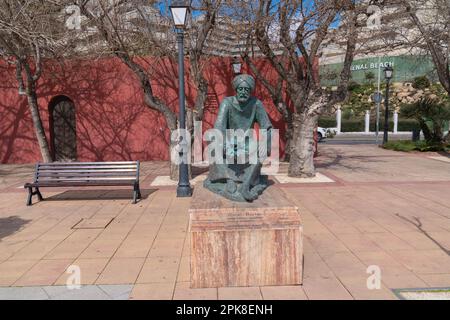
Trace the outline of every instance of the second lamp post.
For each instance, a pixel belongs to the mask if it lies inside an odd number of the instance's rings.
[[[179,180],[177,190],[177,197],[188,197],[192,196],[192,189],[189,182],[188,160],[187,157],[188,153],[185,149],[191,147],[189,146],[180,147],[182,143],[186,144],[186,135],[185,130],[186,126],[185,119],[185,94],[184,71],[184,30],[187,24],[188,16],[190,12],[190,1],[174,1],[170,8],[177,35],[178,59],[179,95],[179,125],[180,133],[179,137],[180,149]]]
[[[390,65],[384,69],[386,84],[385,105],[385,114],[384,125],[383,144],[384,144],[388,142],[389,119],[389,90],[390,82],[392,78],[393,74],[393,69]]]

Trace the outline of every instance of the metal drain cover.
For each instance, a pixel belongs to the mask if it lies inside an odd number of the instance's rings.
[[[82,219],[71,228],[73,229],[104,229],[111,223],[114,218],[108,217],[104,217],[106,218],[94,218],[86,219],[84,218]]]

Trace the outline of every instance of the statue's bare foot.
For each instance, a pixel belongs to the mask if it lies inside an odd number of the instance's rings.
[[[235,193],[237,190],[237,185],[233,180],[229,179],[227,181],[226,187],[226,191],[231,194]]]
[[[256,191],[256,193],[250,190],[248,186],[244,185],[243,184],[240,190],[241,195],[248,201],[252,201],[256,199],[258,197],[258,193]]]

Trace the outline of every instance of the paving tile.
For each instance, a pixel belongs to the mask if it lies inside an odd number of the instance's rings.
[[[4,242],[0,242],[0,261],[4,261],[11,257],[14,253],[13,247],[9,245]]]
[[[104,291],[112,300],[125,300],[129,299],[129,297],[134,286],[130,285],[98,285],[98,287]]]
[[[307,297],[302,287],[303,286],[264,286],[260,288],[261,290],[262,296],[264,300],[307,300]]]
[[[441,250],[424,250],[420,251],[414,250],[399,250],[394,252],[396,257],[405,267],[417,274],[429,274],[446,273],[450,273],[450,256],[449,256]]]
[[[304,234],[310,236],[312,236],[320,234],[325,234],[329,235],[330,231],[323,223],[316,219],[311,219],[313,220],[308,219],[303,221]]]
[[[130,296],[130,300],[171,300],[173,296],[174,288],[175,283],[167,282],[165,283],[156,283],[138,284],[134,285],[133,289]]]
[[[324,261],[332,271],[332,272],[338,276],[360,276],[364,277],[367,271],[367,267],[363,263],[359,261],[355,254],[347,252],[339,252],[337,253],[330,253],[321,255]]]
[[[428,287],[428,284],[417,276],[413,274],[399,275],[384,275],[383,272],[381,277],[382,281],[386,286],[387,287],[391,289],[408,288],[423,288]]]
[[[185,240],[183,247],[182,254],[183,257],[192,255],[191,254],[191,243],[190,236],[188,235]]]
[[[170,257],[158,257],[156,258],[147,258],[144,264],[137,280],[137,283],[141,284],[144,283],[153,283],[164,282],[175,283],[179,267],[180,258]]]
[[[190,281],[190,257],[188,256],[182,256],[180,262],[178,274],[177,282],[185,282]]]
[[[218,297],[217,288],[190,288],[190,282],[177,282],[175,288],[173,299],[176,300],[217,300]]]
[[[98,235],[102,231],[95,229],[87,230],[83,230],[79,229],[81,230],[77,230],[57,246],[44,257],[47,259],[64,259],[77,258],[89,245]]]
[[[79,258],[89,259],[90,258],[111,258],[115,253],[120,246],[123,241],[123,238],[111,238],[102,235],[102,236],[93,241],[81,254]]]
[[[342,284],[333,276],[311,277],[304,276],[304,278],[302,287],[308,298],[312,300],[349,300],[353,298]]]
[[[51,285],[64,273],[67,268],[74,260],[41,260],[28,271],[13,284],[15,286],[38,286]]]
[[[331,230],[333,234],[338,235],[354,235],[361,234],[361,231],[347,222],[342,219],[334,220],[325,219],[321,219],[322,223],[326,226],[328,230]]]
[[[94,284],[106,266],[110,259],[106,258],[102,258],[98,259],[77,259],[71,264],[80,268],[80,285],[90,285]],[[54,284],[59,285],[65,285],[70,278],[69,278],[73,273],[65,271]]]
[[[223,287],[218,289],[218,299],[221,300],[262,300],[261,292],[259,287]]]
[[[149,257],[180,257],[181,255],[185,239],[184,238],[174,239],[162,239],[157,237],[151,248],[149,253]]]
[[[319,253],[347,252],[349,251],[343,243],[338,238],[331,234],[315,234],[313,235],[304,235],[305,239],[309,240],[313,248]]]
[[[379,250],[380,248],[377,244],[363,235],[361,234],[340,234],[336,236],[344,243],[347,248],[353,252],[366,251],[370,251]]]
[[[400,267],[403,265],[395,257],[395,252],[392,252],[392,255],[387,253],[386,251],[379,250],[375,251],[358,252],[354,255],[367,266],[372,265],[377,265],[381,267],[393,266],[394,267]]]
[[[380,288],[369,289],[367,283],[367,277],[351,276],[347,276],[343,277],[339,277],[339,280],[345,287],[354,299],[363,300],[390,300],[397,299],[395,295],[391,291],[381,284]]]
[[[36,260],[11,260],[0,263],[0,286],[10,286],[15,282],[24,274],[34,266],[38,261]]]
[[[423,280],[431,287],[450,287],[450,273],[446,274],[422,274],[418,276]]]
[[[111,298],[102,290],[97,286],[90,285],[88,286],[82,286],[79,288],[69,289],[65,286],[58,286],[42,287],[47,293],[50,297],[51,300],[110,300]]]
[[[415,249],[420,250],[428,250],[439,249],[439,246],[434,242],[422,233],[418,231],[413,231],[415,232],[404,232],[396,233],[397,236],[406,242]]]
[[[53,239],[49,240],[36,240],[32,242],[16,253],[9,259],[13,260],[37,260],[41,259],[57,246],[63,239]]]
[[[112,258],[95,283],[99,284],[131,284],[135,283],[142,266],[144,262],[144,258]]]
[[[304,268],[303,272],[304,278],[331,278],[335,276],[328,265],[323,261],[322,257],[315,253],[308,253],[304,252]]]
[[[154,241],[154,237],[157,236],[149,237],[147,235],[140,237],[134,236],[132,237],[128,237],[122,242],[120,246],[117,250],[114,255],[115,258],[144,258],[148,255]]]
[[[369,238],[371,240],[379,247],[385,250],[408,250],[413,249],[413,247],[405,241],[401,239],[395,235],[391,233],[386,232],[384,233],[369,233],[365,234],[365,237]]]
[[[49,297],[44,290],[40,287],[2,287],[0,290],[0,300],[48,300]]]
[[[382,226],[374,221],[373,221],[368,217],[363,217],[365,218],[360,218],[349,220],[349,224],[350,223],[361,232],[365,234],[374,233],[383,233],[387,231],[387,229]]]

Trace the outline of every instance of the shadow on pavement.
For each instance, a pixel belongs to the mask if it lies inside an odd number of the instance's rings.
[[[21,218],[17,216],[11,216],[4,218],[0,218],[0,240],[15,233],[19,231],[27,224],[32,220],[26,220]]]
[[[132,200],[133,196],[133,189],[105,190],[101,190],[97,189],[95,190],[68,190],[58,194],[49,197],[45,197],[45,193],[43,193],[44,201],[80,200],[100,200],[104,199],[117,200]],[[155,189],[141,189],[142,200],[146,199],[153,193],[159,189],[153,188]]]
[[[440,249],[450,256],[450,251],[439,242],[430,235],[427,231],[422,228],[422,223],[419,218],[415,217],[412,217],[412,219],[410,219],[401,215],[397,213],[396,215],[400,218],[409,223],[413,225],[423,234],[439,247]]]

